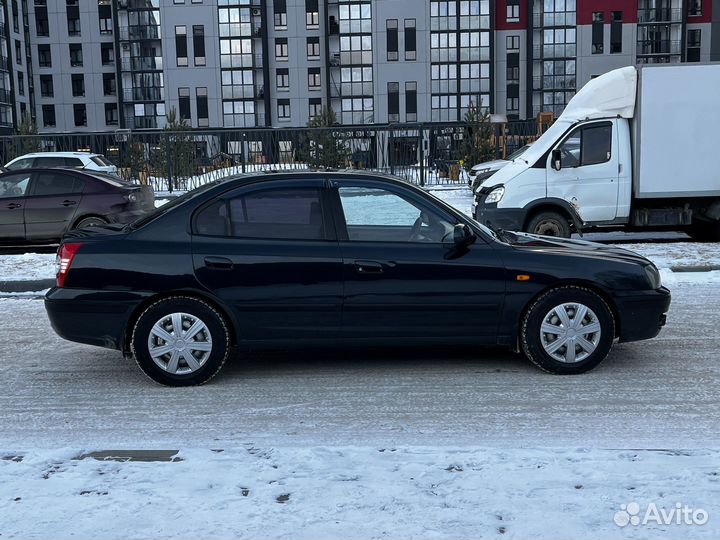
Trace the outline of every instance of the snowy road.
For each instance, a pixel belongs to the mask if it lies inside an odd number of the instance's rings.
[[[668,325],[659,338],[644,343],[619,345],[600,369],[579,377],[554,377],[539,372],[520,357],[500,350],[444,350],[296,352],[255,355],[232,363],[209,386],[187,389],[168,389],[153,384],[118,353],[62,341],[51,332],[41,300],[0,299],[3,316],[3,345],[0,351],[0,429],[4,451],[63,446],[99,448],[229,448],[241,444],[276,445],[346,445],[557,446],[621,448],[718,448],[720,366],[717,306],[720,302],[720,288],[712,285],[674,285],[674,301]]]

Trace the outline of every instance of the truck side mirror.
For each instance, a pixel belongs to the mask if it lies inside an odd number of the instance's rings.
[[[552,150],[551,165],[554,170],[559,171],[562,169],[562,156],[560,148]]]

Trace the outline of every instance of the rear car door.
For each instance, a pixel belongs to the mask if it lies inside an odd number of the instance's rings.
[[[16,173],[14,174],[7,174],[0,177],[0,242],[5,241],[20,241],[25,239],[24,212],[27,192],[30,184],[31,173]]]
[[[495,342],[499,317],[505,294],[505,270],[497,253],[490,245],[480,238],[471,246],[459,248],[452,241],[454,226],[460,222],[455,216],[405,187],[377,180],[361,180],[347,179],[334,182],[336,188],[332,191],[336,204],[345,289],[343,309],[343,332],[348,338],[366,341],[385,341],[389,338],[434,339],[481,342]]]
[[[342,284],[342,263],[326,201],[327,193],[322,179],[299,179],[258,182],[238,189],[207,204],[196,212],[193,219],[192,247],[194,268],[198,281],[234,310],[241,329],[240,340],[272,340],[277,343],[304,340],[326,340],[338,336],[341,320]]]
[[[29,195],[26,200],[25,217],[26,236],[29,240],[34,241],[58,239],[72,226],[77,209],[80,204],[84,187],[84,181],[71,173],[57,170],[34,171]]]
[[[572,131],[559,146],[562,158],[562,167],[559,172],[552,168],[552,152],[548,159],[547,168],[547,197],[565,199],[576,208],[582,220],[588,223],[599,223],[613,221],[617,215],[619,184],[619,159],[617,129],[612,122],[604,121],[582,125]]]

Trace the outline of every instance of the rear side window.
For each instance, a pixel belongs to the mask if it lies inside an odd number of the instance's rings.
[[[32,167],[33,163],[33,158],[25,158],[17,161],[9,165],[7,168],[11,170],[19,170],[28,168]]]
[[[62,167],[66,166],[65,158],[52,156],[48,156],[46,157],[39,157],[35,159],[34,167],[49,167],[47,168],[56,167]]]
[[[293,188],[289,189],[272,189],[257,191],[225,201],[219,201],[207,207],[197,215],[195,228],[197,233],[214,236],[228,236],[240,238],[276,239],[299,240],[322,240],[326,238],[321,203],[321,193],[319,189],[309,188]]]
[[[73,194],[77,194],[82,193],[84,182],[69,175],[62,174],[40,173],[36,177],[33,195],[38,196],[43,196]]]
[[[75,158],[66,157],[65,159],[64,157],[64,165],[67,167],[80,168],[85,167],[81,159]]]

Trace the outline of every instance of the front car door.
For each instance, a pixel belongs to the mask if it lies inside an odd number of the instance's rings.
[[[331,192],[335,202],[345,285],[343,312],[343,331],[347,338],[369,342],[408,338],[413,342],[429,339],[456,342],[495,342],[505,289],[505,271],[496,250],[481,238],[469,247],[459,248],[452,241],[454,226],[461,220],[431,200],[401,185],[375,180],[342,179],[334,182]]]
[[[562,168],[558,171],[552,168],[552,151],[547,160],[547,197],[552,198],[560,198],[572,204],[578,212],[583,222],[590,223],[612,222],[617,216],[619,184],[619,159],[617,129],[614,123],[609,121],[602,121],[582,125],[571,131],[558,146],[560,150]]]
[[[26,202],[25,217],[26,236],[28,240],[35,241],[58,239],[72,226],[77,209],[81,202],[85,181],[69,173],[55,170],[34,171],[29,195]]]
[[[25,239],[24,213],[26,200],[26,196],[30,183],[31,173],[17,173],[15,174],[7,174],[0,177],[0,242],[7,241],[21,241]]]
[[[192,251],[195,273],[199,282],[234,310],[241,329],[240,339],[250,341],[272,341],[277,344],[316,340],[324,341],[338,336],[341,319],[342,287],[342,263],[326,200],[327,192],[324,179],[263,181],[237,189],[207,204],[196,212],[193,221]]]

